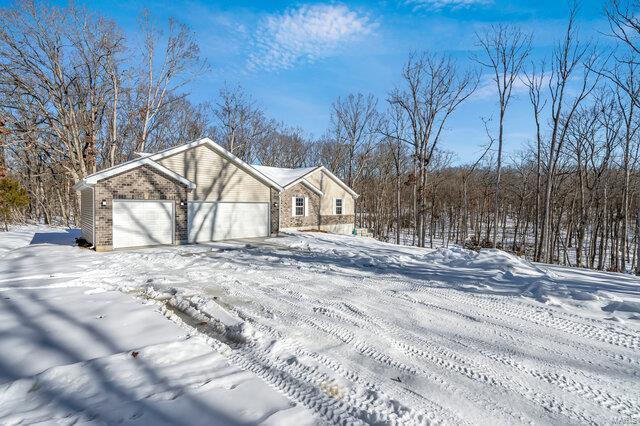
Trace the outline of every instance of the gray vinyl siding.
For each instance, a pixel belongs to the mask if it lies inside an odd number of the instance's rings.
[[[81,234],[84,239],[93,245],[94,223],[94,197],[93,188],[86,188],[81,191]]]
[[[196,187],[189,195],[189,199],[193,201],[251,202],[270,202],[270,188],[265,184],[214,151],[206,146],[199,146],[157,161],[162,165],[195,183]]]

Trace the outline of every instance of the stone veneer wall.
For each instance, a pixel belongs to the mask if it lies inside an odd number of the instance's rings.
[[[321,225],[328,225],[349,224],[355,224],[355,215],[348,215],[321,215]]]
[[[277,235],[279,231],[280,211],[280,205],[279,192],[276,188],[271,188],[270,191],[270,231],[271,235]]]
[[[95,219],[96,233],[94,245],[98,251],[112,249],[112,217],[113,199],[164,200],[173,200],[175,204],[175,235],[174,239],[176,243],[187,243],[188,239],[187,218],[187,197],[188,189],[181,184],[147,166],[142,166],[137,168],[103,180],[95,184]],[[107,204],[104,208],[101,204],[102,200],[106,200]],[[185,201],[185,205],[181,206],[179,201]]]
[[[280,229],[295,228],[313,228],[320,229],[325,225],[353,225],[355,221],[355,215],[319,215],[321,203],[332,203],[331,199],[321,200],[320,196],[309,189],[301,183],[296,185],[283,191],[281,195],[280,218]],[[308,197],[309,201],[309,214],[306,216],[292,216],[292,197],[299,196]]]
[[[311,227],[317,227],[319,222],[320,202],[320,196],[306,187],[301,183],[299,183],[283,191],[280,198],[280,229],[288,228]],[[298,196],[307,197],[309,202],[307,216],[293,216],[292,211],[292,198]]]

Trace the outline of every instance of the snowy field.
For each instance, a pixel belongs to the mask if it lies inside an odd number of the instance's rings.
[[[532,264],[498,251],[471,252],[456,248],[433,250],[394,246],[369,239],[303,232],[269,240],[98,253],[70,246],[75,233],[55,229],[18,228],[0,237],[0,424],[31,423],[54,420],[63,424],[90,421],[136,424],[180,423],[185,424],[291,424],[328,423],[411,424],[636,423],[640,421],[640,281],[633,276]]]

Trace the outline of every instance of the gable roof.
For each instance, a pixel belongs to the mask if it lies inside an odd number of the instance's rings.
[[[205,145],[235,165],[265,184],[279,190],[283,189],[281,185],[243,161],[225,149],[208,138],[203,138],[198,140],[166,149],[153,154],[139,153],[140,157],[103,170],[88,176],[83,179],[74,186],[77,191],[85,187],[94,184],[101,180],[126,171],[145,165],[150,166],[162,173],[171,177],[189,186],[190,189],[195,188],[195,184],[156,162],[162,159],[199,146]]]
[[[178,174],[145,156],[137,159],[128,161],[93,174],[87,176],[75,185],[74,186],[75,190],[80,190],[88,186],[91,186],[95,184],[99,181],[124,172],[146,165],[167,176],[181,183],[190,189],[194,189],[197,186],[191,181]]]
[[[322,196],[322,191],[304,178],[315,171],[321,170],[329,176],[332,180],[355,198],[360,196],[336,176],[323,166],[300,168],[290,169],[292,168],[281,168],[258,165],[253,165],[253,167],[259,170],[266,175],[270,176],[274,180],[278,182],[283,188],[289,187],[301,182]]]
[[[319,168],[317,167],[295,168],[282,168],[258,165],[253,165],[251,166],[269,177],[283,187],[289,186],[293,182],[298,180],[311,172]]]
[[[340,179],[336,176],[329,170],[326,167],[322,166],[319,168],[324,172],[336,183],[344,189],[349,193],[355,198],[359,198],[359,194],[358,194]]]

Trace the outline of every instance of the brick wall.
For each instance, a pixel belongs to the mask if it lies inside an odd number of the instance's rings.
[[[305,227],[317,227],[319,223],[320,201],[320,196],[306,187],[303,183],[299,183],[285,190],[281,194],[280,219],[280,229],[286,228]],[[308,198],[308,216],[293,216],[292,207],[292,198],[298,196]]]
[[[147,166],[143,166],[103,180],[95,184],[95,214],[96,240],[94,244],[97,250],[109,250],[112,246],[112,213],[113,199],[166,200],[173,200],[175,204],[175,243],[186,243],[188,239],[187,218],[187,189],[181,183],[177,182]],[[102,200],[106,200],[106,207],[101,206]],[[185,201],[185,205],[181,206],[179,201]]]

